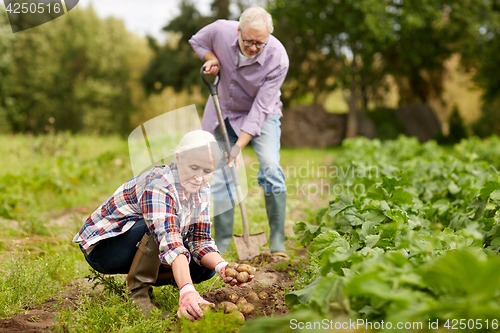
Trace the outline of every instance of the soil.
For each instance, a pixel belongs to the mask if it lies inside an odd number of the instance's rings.
[[[83,291],[90,293],[92,292],[91,286],[86,279],[79,279],[65,286],[61,293],[48,299],[43,305],[25,309],[24,313],[21,313],[13,317],[5,319],[0,319],[0,333],[30,333],[49,332],[55,321],[55,314],[61,310],[70,307],[75,308],[78,304],[78,296]]]
[[[254,313],[245,317],[246,319],[263,316],[276,316],[283,315],[288,313],[288,308],[285,303],[284,297],[287,292],[293,290],[294,282],[291,273],[292,267],[287,266],[279,270],[272,268],[280,264],[281,258],[272,256],[268,254],[262,254],[251,261],[238,261],[239,265],[245,263],[257,268],[254,279],[245,287],[229,286],[213,290],[202,295],[203,298],[217,305],[225,301],[229,301],[228,296],[229,293],[235,293],[240,297],[245,297],[248,293],[253,291],[257,294],[264,292],[268,295],[266,299],[260,299],[252,303],[255,307]]]
[[[292,273],[294,268],[282,262],[282,258],[273,256],[269,254],[262,254],[251,261],[238,261],[238,263],[248,263],[257,269],[254,279],[243,288],[227,286],[207,292],[202,295],[205,299],[216,304],[226,301],[227,292],[231,291],[243,297],[251,291],[258,293],[264,291],[268,294],[268,299],[253,302],[255,308],[254,313],[246,317],[247,319],[259,316],[279,316],[289,312],[284,300],[285,294],[293,289],[294,283]],[[7,319],[0,319],[0,333],[24,333],[47,332],[51,331],[51,327],[56,324],[55,314],[62,309],[69,307],[78,308],[78,295],[83,292],[93,293],[90,283],[85,279],[80,279],[65,286],[61,293],[49,299],[42,305],[27,309],[22,313]],[[306,251],[301,251],[305,253],[298,253],[298,257],[304,256]]]

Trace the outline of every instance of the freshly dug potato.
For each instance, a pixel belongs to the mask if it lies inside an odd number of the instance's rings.
[[[264,300],[268,298],[268,294],[264,291],[260,292],[258,295],[259,299]]]
[[[232,262],[233,263],[228,263],[228,265],[226,265],[226,269],[229,268],[235,269],[236,270],[238,268],[239,264]]]
[[[206,314],[212,311],[212,307],[210,305],[206,304],[199,304],[200,307],[204,314]]]
[[[233,292],[229,292],[228,294],[227,292],[227,298],[230,302],[235,303],[238,299],[239,298],[237,294]]]
[[[238,272],[246,272],[250,275],[253,275],[255,272],[255,268],[249,265],[245,264],[242,264],[237,267]]]
[[[242,324],[245,320],[245,316],[239,311],[235,311],[230,314],[234,316],[236,316],[239,320],[240,318],[240,320]]]
[[[259,300],[259,298],[257,294],[254,292],[252,291],[248,293],[245,297],[248,302],[255,302]]]
[[[246,272],[240,272],[236,277],[237,281],[240,283],[244,283],[248,281],[249,279],[249,274]]]
[[[243,315],[247,316],[253,313],[254,311],[254,305],[249,303],[245,304],[241,307],[241,310],[240,310]]]
[[[238,271],[236,269],[230,268],[226,268],[225,270],[225,274],[227,277],[236,278],[237,274],[238,276]]]
[[[236,305],[239,306],[240,306],[247,303],[247,301],[244,297],[240,297],[236,302]]]
[[[225,301],[227,302],[222,302],[218,305],[223,308],[226,313],[231,313],[229,312],[237,311],[238,310],[237,306],[234,303],[230,302],[229,302]]]

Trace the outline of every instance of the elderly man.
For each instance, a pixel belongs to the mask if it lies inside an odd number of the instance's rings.
[[[188,41],[197,54],[204,62],[205,74],[216,76],[220,68],[221,74],[218,92],[222,111],[230,140],[236,149],[232,150],[231,155],[234,159],[233,151],[239,151],[251,142],[259,160],[258,184],[263,188],[270,229],[271,254],[286,257],[284,225],[285,224],[286,188],[284,174],[279,162],[280,158],[280,123],[282,103],[280,99],[280,88],[285,78],[289,65],[287,53],[282,44],[272,35],[273,27],[271,15],[262,8],[254,7],[246,10],[241,14],[239,22],[226,20],[219,20],[203,28]],[[227,196],[226,181],[215,176],[211,188],[214,196],[214,223],[216,244],[221,252],[229,249],[233,230],[234,207],[230,204]],[[221,140],[220,129],[211,95],[205,107],[202,125],[203,129],[213,133]]]

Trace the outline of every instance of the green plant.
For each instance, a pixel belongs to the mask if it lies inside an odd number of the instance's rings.
[[[68,282],[72,275],[71,272],[66,273],[70,268],[70,262],[57,253],[50,253],[45,256],[39,256],[32,254],[26,247],[26,243],[31,241],[27,238],[22,246],[17,246],[11,257],[3,262],[0,268],[0,318],[5,318],[16,314],[23,310],[41,304],[56,292],[61,289],[64,284]]]
[[[89,282],[93,283],[92,289],[95,290],[99,285],[103,285],[103,290],[108,293],[112,293],[124,297],[127,293],[125,281],[122,279],[119,280],[117,276],[110,275],[106,275],[96,271],[92,268],[90,268],[90,273],[85,277]]]
[[[328,211],[329,219],[317,219],[315,225],[299,222],[293,227],[298,241],[307,246],[309,257],[318,259],[320,274],[308,285],[287,294],[285,300],[292,311],[283,318],[260,320],[249,323],[244,330],[248,332],[271,327],[292,319],[310,322],[318,318],[339,318],[391,323],[410,321],[422,323],[437,319],[442,325],[452,318],[492,320],[500,315],[500,284],[499,280],[500,262],[497,257],[500,251],[500,174],[488,161],[493,158],[486,153],[500,148],[495,137],[485,143],[475,139],[465,140],[449,151],[431,142],[421,144],[414,139],[401,137],[396,140],[383,143],[359,138],[344,141],[344,151],[335,162],[340,167],[366,170],[375,167],[377,172],[371,175],[361,172],[340,174],[336,181],[341,184],[350,183],[364,186],[364,191],[340,195],[331,202]],[[480,153],[476,154],[464,154],[466,147]],[[483,331],[494,330],[491,326]]]

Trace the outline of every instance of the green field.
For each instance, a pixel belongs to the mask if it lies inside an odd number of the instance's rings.
[[[397,140],[384,142],[359,138],[344,141],[343,147],[324,149],[282,149],[282,163],[287,179],[288,193],[286,228],[291,260],[282,264],[297,268],[296,250],[307,247],[307,265],[294,272],[295,290],[287,290],[285,298],[291,313],[283,317],[269,317],[248,321],[242,331],[290,331],[292,319],[298,328],[325,319],[340,323],[362,320],[366,323],[423,323],[424,332],[431,323],[439,323],[441,329],[464,323],[480,331],[494,331],[500,317],[500,229],[499,139],[494,137],[484,141],[470,139],[452,147],[441,147],[432,142],[421,144],[415,139],[401,137]],[[126,141],[116,137],[73,136],[60,134],[35,137],[17,135],[0,137],[0,254],[2,258],[0,284],[0,319],[25,313],[52,300],[56,300],[54,330],[64,332],[111,332],[218,331],[231,332],[239,329],[241,323],[232,322],[221,313],[213,313],[201,321],[147,319],[121,295],[123,276],[107,279],[92,274],[77,246],[69,241],[82,225],[82,220],[124,182],[132,177]],[[248,188],[246,201],[252,233],[268,231],[263,198],[256,184],[257,160],[252,148],[243,151]],[[85,281],[89,275],[102,285],[98,292],[85,289],[74,295],[73,307],[64,307],[67,288],[75,281]],[[156,302],[162,310],[177,311],[178,293],[172,286],[155,288]],[[212,279],[197,287],[200,293],[223,286],[220,279]],[[228,260],[238,259],[234,250],[225,254]],[[237,213],[235,232],[241,232]],[[373,331],[385,331],[379,326]]]

